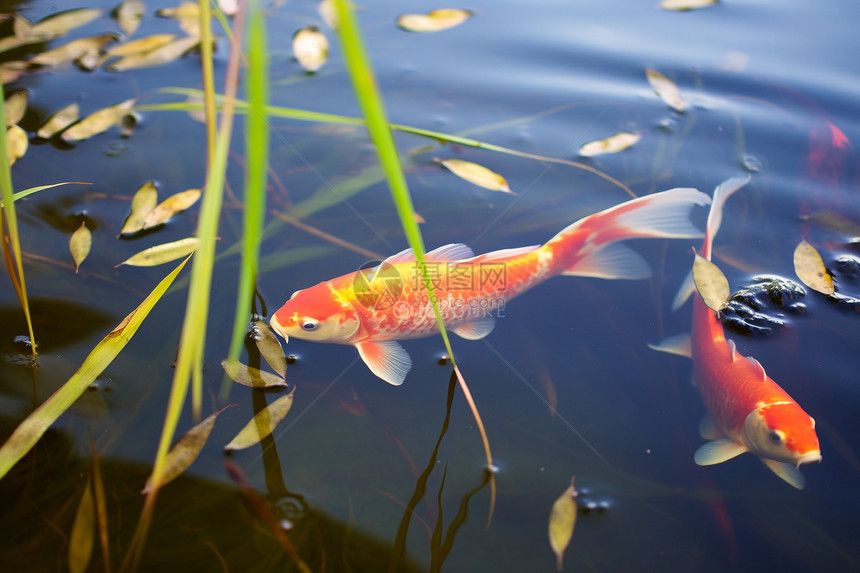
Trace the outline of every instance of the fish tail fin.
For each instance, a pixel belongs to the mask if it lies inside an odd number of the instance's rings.
[[[677,188],[631,200],[582,219],[564,229],[539,249],[551,257],[560,274],[615,279],[620,278],[633,279],[644,278],[650,275],[650,269],[645,261],[636,253],[617,242],[633,238],[699,238],[704,234],[693,225],[689,218],[689,213],[693,206],[709,204],[710,198],[696,189],[688,188]]]

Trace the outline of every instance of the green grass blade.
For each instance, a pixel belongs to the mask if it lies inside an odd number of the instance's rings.
[[[187,258],[162,280],[135,310],[130,314],[93,349],[75,374],[20,424],[0,449],[0,479],[4,476],[33,446],[51,425],[75,402],[114,359],[134,335],[143,321],[185,265]]]

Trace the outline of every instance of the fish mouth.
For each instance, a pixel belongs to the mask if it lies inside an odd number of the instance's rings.
[[[799,468],[800,465],[816,462],[821,462],[822,458],[821,454],[819,450],[815,450],[806,453],[801,456],[797,461],[796,467]]]
[[[270,319],[270,325],[273,330],[282,337],[284,338],[285,343],[288,343],[289,337],[284,333],[282,325],[277,321],[276,315],[273,315]]]

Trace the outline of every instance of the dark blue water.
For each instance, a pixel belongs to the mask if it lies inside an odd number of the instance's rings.
[[[550,507],[576,474],[582,512],[564,563],[570,571],[845,571],[858,568],[858,405],[856,341],[860,326],[854,308],[809,291],[804,315],[786,315],[787,328],[764,339],[731,335],[744,355],[752,355],[816,420],[824,462],[804,469],[806,489],[793,490],[749,454],[706,469],[693,464],[703,408],[685,359],[653,352],[646,345],[689,328],[689,306],[671,313],[671,300],[691,263],[691,240],[632,243],[655,271],[648,281],[555,278],[508,304],[492,335],[477,343],[454,338],[454,352],[482,414],[497,466],[498,494],[491,527],[485,530],[490,498],[483,471],[484,457],[478,430],[458,389],[436,458],[432,455],[445,420],[450,367],[437,363],[444,350],[440,336],[404,343],[415,365],[401,388],[390,387],[367,371],[352,348],[292,340],[284,349],[298,357],[287,378],[297,386],[295,407],[264,449],[252,448],[230,457],[277,518],[292,520],[291,539],[315,570],[383,571],[400,551],[405,570],[510,571],[554,569],[546,534]],[[622,130],[642,133],[642,141],[622,153],[581,161],[628,185],[638,195],[675,187],[696,187],[708,193],[725,178],[750,171],[753,181],[728,204],[714,257],[736,290],[763,273],[794,279],[792,252],[803,237],[816,246],[832,269],[837,255],[858,254],[849,237],[806,219],[828,210],[860,223],[853,141],[860,139],[855,110],[858,5],[847,0],[815,4],[730,2],[686,14],[660,11],[653,2],[479,2],[467,5],[477,15],[456,29],[419,36],[395,28],[396,15],[442,7],[431,3],[365,2],[359,16],[392,122],[466,136],[532,154],[577,161],[578,146]],[[148,179],[158,181],[160,197],[204,184],[204,127],[181,112],[145,112],[131,138],[112,131],[72,147],[36,142],[12,170],[16,190],[61,181],[92,182],[42,192],[17,204],[41,355],[37,376],[15,363],[22,350],[12,339],[26,333],[11,284],[0,287],[3,361],[0,365],[0,435],[4,436],[72,374],[94,345],[153,288],[169,268],[137,269],[113,265],[145,247],[191,235],[197,223],[197,206],[154,233],[130,240],[116,240],[133,192]],[[62,569],[72,517],[91,465],[87,433],[92,432],[106,477],[113,560],[120,560],[132,534],[164,415],[186,294],[183,286],[163,299],[123,353],[12,474],[0,481],[4,504],[0,560],[16,570]],[[572,221],[630,198],[620,187],[579,168],[397,135],[427,247],[463,241],[479,252],[542,243]],[[222,449],[264,398],[236,385],[204,452],[187,473],[162,491],[144,563],[149,569],[171,565],[191,570],[267,571],[292,565],[226,471]],[[376,166],[363,130],[273,119],[271,157],[270,208],[283,211],[314,197],[334,197],[304,222],[375,253],[394,254],[407,246],[385,185],[375,180],[350,197],[338,185]],[[119,73],[85,72],[73,66],[32,74],[4,88],[31,92],[31,108],[21,125],[32,134],[55,109],[77,100],[84,114],[135,96],[143,103],[172,101],[159,87],[200,87],[198,56],[192,54],[164,67]],[[292,31],[320,21],[313,2],[274,7],[269,15],[273,105],[348,115],[359,114],[333,35],[331,59],[317,75],[305,75],[290,55]],[[368,259],[269,217],[259,289],[271,314],[293,291],[357,269]],[[205,360],[204,412],[217,411],[235,299],[241,206],[228,198],[220,230],[222,258],[216,268]],[[434,163],[434,157],[473,160],[503,174],[518,196],[491,193],[461,181]],[[69,267],[68,238],[84,217],[93,229],[93,251],[77,277]],[[644,69],[655,68],[676,82],[689,108],[679,115],[653,94]],[[174,22],[153,16],[166,2],[150,2],[138,36],[178,31]],[[237,136],[228,175],[232,191],[241,198],[244,147]],[[17,6],[33,22],[56,10],[51,2],[34,2]],[[117,29],[106,16],[70,34],[73,39]],[[860,280],[843,273],[837,276],[840,293],[860,297]],[[405,505],[426,482],[404,534]],[[228,43],[218,44],[216,73],[223,78]],[[453,544],[442,559],[446,531]],[[193,425],[188,413],[179,431]]]

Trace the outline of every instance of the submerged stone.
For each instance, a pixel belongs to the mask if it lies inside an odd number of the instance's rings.
[[[721,313],[724,326],[730,330],[742,335],[760,337],[768,336],[782,329],[786,324],[782,310],[795,314],[803,314],[807,308],[801,300],[807,293],[800,284],[786,278],[768,275],[754,277],[754,283],[732,294]]]

